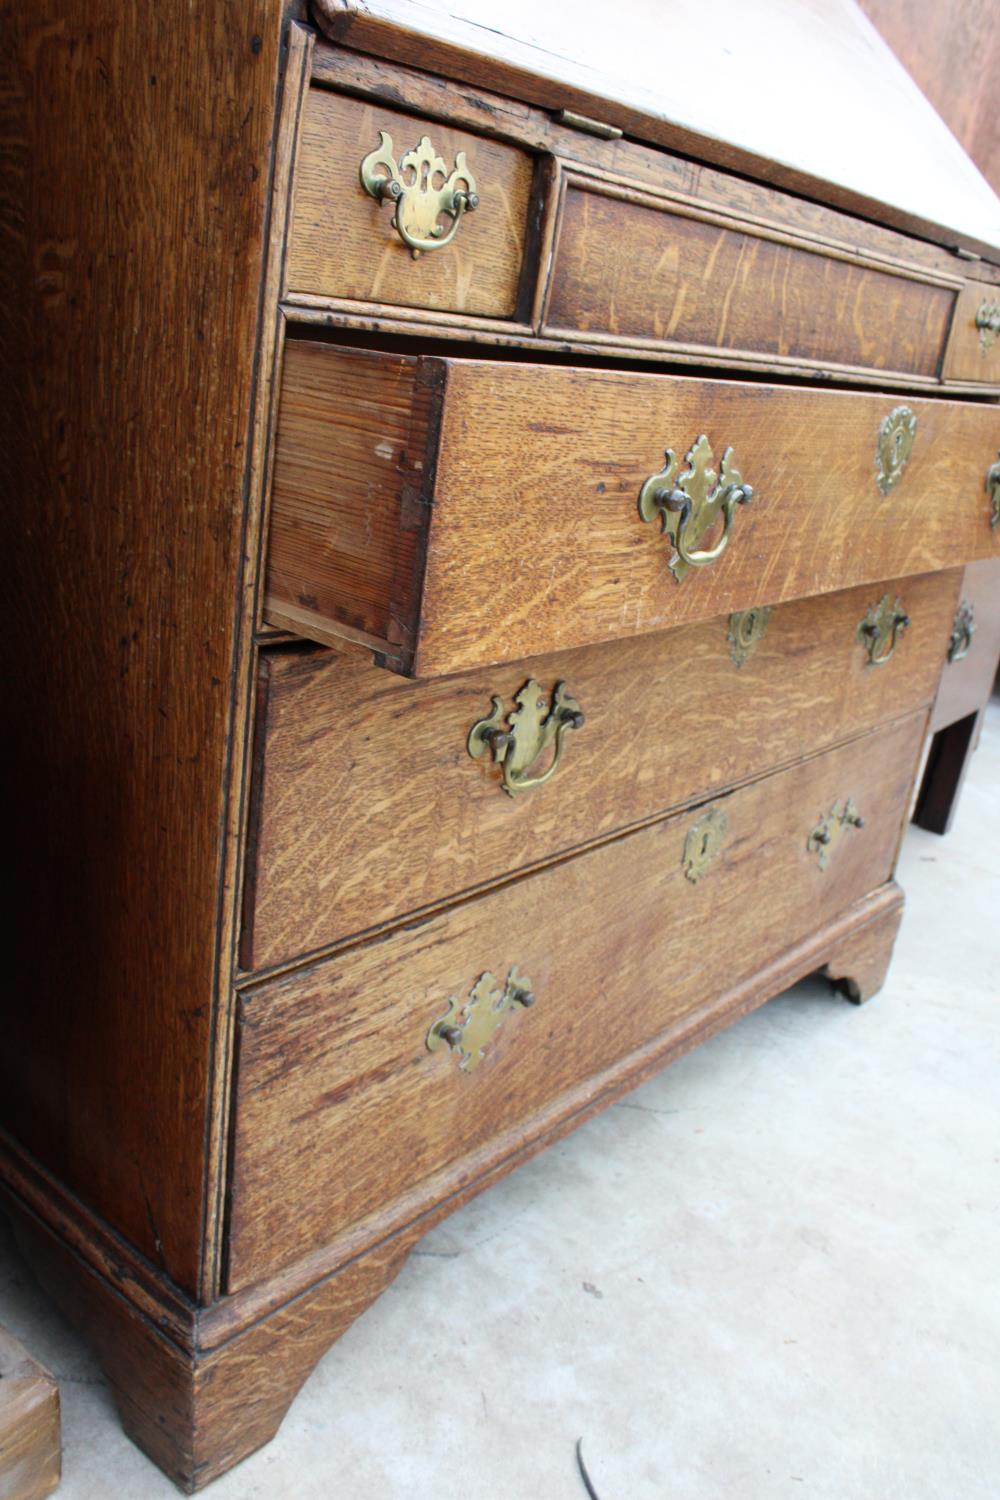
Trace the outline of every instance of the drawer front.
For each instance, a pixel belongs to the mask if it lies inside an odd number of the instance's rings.
[[[541,330],[551,337],[628,342],[691,354],[727,352],[736,360],[800,367],[804,363],[937,379],[960,282],[943,283],[918,267],[893,269],[846,251],[824,248],[794,234],[618,184],[567,173],[563,184]]]
[[[1000,287],[981,283],[967,283],[958,299],[943,368],[944,380],[964,383],[980,383],[994,387],[1000,384]]]
[[[293,187],[293,213],[287,255],[285,291],[290,300],[335,299],[431,309],[510,320],[517,311],[533,177],[533,160],[527,152],[440,123],[314,87],[307,93]],[[450,174],[460,152],[474,177],[479,202],[474,211],[463,215],[451,242],[414,257],[392,224],[393,206],[369,196],[360,182],[359,166],[379,145],[382,131],[390,137],[401,181],[408,181],[415,170],[401,161],[425,136]],[[431,180],[434,188],[443,182],[440,171]]]
[[[532,1117],[589,1079],[598,1094],[601,1071],[682,1021],[889,879],[925,719],[921,714],[743,788],[709,806],[681,814],[241,996],[229,1231],[230,1289],[246,1285],[378,1213],[383,1233],[404,1194],[440,1197],[532,1137]],[[458,1049],[426,1047],[431,1028],[437,1023],[458,1025]],[[823,821],[850,799],[864,827]],[[503,1025],[493,1030],[483,1009],[495,1003]],[[536,999],[529,1009],[516,1002],[527,985]],[[461,1007],[469,1002],[469,1031],[461,1030]]]
[[[1000,408],[985,404],[779,387],[628,372],[341,351],[321,344],[290,343],[286,351],[274,477],[266,619],[322,643],[360,638],[407,676],[431,677],[663,628],[894,576],[920,573],[1000,554],[1000,527],[994,527],[986,477],[1000,447]],[[361,550],[366,577],[383,579],[378,600],[362,609],[351,576]],[[726,524],[720,495],[745,496],[722,466],[726,453],[742,481],[754,488],[751,504],[735,503]],[[670,518],[686,554],[703,560],[688,568],[659,524],[672,494]],[[400,435],[388,420],[408,421],[400,369],[411,369],[414,419]],[[892,465],[894,432],[904,444],[913,431],[912,449],[903,468]],[[637,501],[653,491],[645,522]],[[672,473],[663,467],[666,448],[675,455]]]
[[[947,656],[932,714],[930,729],[934,731],[979,711],[989,700],[1000,661],[1000,559],[972,564],[963,571],[953,629],[948,643]]]
[[[395,680],[357,654],[276,650],[261,659],[255,784],[241,956],[245,969],[265,968],[359,934],[646,820],[904,714],[933,700],[953,618],[959,572],[952,570],[790,603],[771,610],[758,640],[749,621],[722,619],[433,682]],[[548,711],[560,680],[578,701],[586,722],[564,733],[555,773],[547,784],[523,787],[491,752],[475,758],[466,751],[470,731],[499,698],[505,716],[529,681],[537,682]],[[858,633],[884,597],[892,617],[898,604],[911,620],[892,649],[892,621],[884,618],[881,642]],[[538,763],[525,762],[525,779],[534,780],[552,764],[557,744],[537,731]]]

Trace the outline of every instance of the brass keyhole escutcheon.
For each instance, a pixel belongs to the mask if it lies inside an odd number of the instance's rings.
[[[909,407],[901,406],[894,409],[882,422],[879,429],[876,446],[876,479],[881,495],[886,496],[899,483],[913,447],[917,426],[917,417]]]
[[[727,826],[725,815],[716,808],[711,808],[691,826],[686,836],[681,861],[685,876],[690,883],[696,884],[718,855],[723,843]]]
[[[363,189],[380,204],[388,202],[394,205],[392,224],[415,260],[422,253],[441,249],[452,241],[466,212],[472,212],[479,204],[475,180],[468,166],[464,152],[458,152],[451,173],[426,135],[396,163],[392,137],[381,129],[379,144],[360,164],[359,175]],[[442,217],[451,221],[447,227],[440,224]],[[435,178],[441,178],[441,186],[435,186]]]
[[[702,433],[688,451],[682,472],[675,452],[666,449],[664,469],[646,479],[640,491],[638,506],[641,519],[650,523],[660,518],[662,532],[672,543],[674,552],[668,564],[675,579],[681,583],[690,568],[706,567],[721,557],[728,546],[735,508],[751,501],[753,492],[750,485],[744,483],[734,463],[732,447],[724,450],[719,475],[711,466],[714,456],[707,437]],[[711,549],[700,549],[699,544],[721,518],[722,534]]]
[[[863,829],[864,821],[851,798],[835,802],[828,813],[824,815],[810,833],[807,840],[808,851],[817,855],[820,869],[825,872],[846,828]]]
[[[541,786],[554,776],[560,763],[566,732],[583,727],[585,720],[579,704],[563,682],[556,683],[549,702],[536,679],[532,678],[515,695],[515,708],[505,715],[502,697],[493,695],[491,713],[472,726],[467,741],[468,754],[477,760],[488,753],[501,768],[503,789],[510,796]],[[549,748],[553,752],[547,769],[533,777],[528,773]]]
[[[529,1008],[536,1002],[531,983],[514,965],[502,987],[492,972],[486,970],[474,984],[467,1000],[451,997],[446,1010],[431,1026],[426,1037],[426,1048],[433,1052],[445,1046],[458,1053],[460,1071],[467,1072],[474,1070],[482,1060],[486,1049],[508,1013],[513,1007]]]
[[[894,653],[900,635],[911,623],[898,598],[894,600],[886,593],[876,605],[871,606],[857,627],[856,636],[868,654],[868,665],[878,667],[888,662]]]
[[[729,616],[727,637],[730,645],[730,655],[737,668],[741,667],[754,652],[758,643],[765,635],[770,615],[770,607],[758,606],[747,610],[734,613]]]

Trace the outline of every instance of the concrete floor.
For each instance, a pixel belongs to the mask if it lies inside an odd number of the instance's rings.
[[[573,1455],[578,1435],[599,1500],[770,1500],[782,1494],[828,1500],[997,1500],[1000,1483],[1000,706],[995,703],[949,838],[909,830],[899,872],[909,900],[889,982],[877,1000],[859,1010],[808,981],[742,1021],[481,1197],[427,1237],[394,1285],[325,1357],[292,1408],[278,1439],[210,1489],[215,1500],[586,1500]],[[41,1295],[6,1237],[0,1245],[0,1319],[61,1378],[65,1451],[61,1500],[157,1500],[177,1492],[120,1433],[109,1395],[89,1354]]]

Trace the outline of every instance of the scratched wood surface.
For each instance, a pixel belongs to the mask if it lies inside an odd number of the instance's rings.
[[[830,256],[780,237],[688,216],[676,205],[579,177],[565,187],[541,325],[543,333],[556,337],[577,332],[666,345],[697,346],[787,359],[937,376],[957,291]]]
[[[942,372],[945,381],[964,382],[980,382],[994,386],[1000,379],[1000,334],[984,345],[975,319],[980,312],[994,313],[1000,302],[1000,293],[996,287],[982,282],[969,281],[964,287],[957,300],[951,333],[945,353]]]
[[[123,10],[111,0],[64,0],[57,17],[32,5],[5,10],[3,56],[15,82],[4,92],[3,139],[9,174],[0,260],[6,388],[0,411],[13,549],[4,676],[13,711],[6,734],[11,809],[6,825],[14,882],[0,1064],[0,1119],[30,1150],[183,1287],[198,1289],[221,841],[244,485],[279,37],[275,7],[260,0],[194,8],[176,3]]]
[[[490,0],[316,0],[315,15],[326,36],[355,50],[405,62],[552,109],[569,108],[609,122],[637,137],[893,224],[946,244],[962,243],[1000,259],[1000,203],[919,89],[853,0],[802,5],[801,0],[772,0],[752,6],[729,0],[621,0],[610,23],[603,7],[513,0],[499,17]]]
[[[890,876],[926,715],[920,714],[717,799],[726,824],[721,851],[696,885],[681,869],[685,839],[705,810],[692,810],[521,880],[243,996],[240,1016],[230,1231],[230,1288],[264,1276],[375,1210],[622,1057],[813,930]],[[514,964],[531,982],[536,1005],[508,1014],[480,1066],[464,1074],[447,1048],[431,1055],[424,1046],[429,1026],[488,969],[504,981]],[[853,796],[866,826],[845,831],[824,872],[807,846],[809,833],[835,801]]]
[[[740,668],[732,659],[727,618],[426,683],[393,679],[355,652],[273,650],[262,655],[254,794],[242,944],[242,966],[250,970],[281,963],[536,864],[648,818],[890,720],[932,700],[952,623],[959,572],[951,570],[789,603],[772,611],[764,637]],[[583,706],[587,723],[567,736],[559,768],[550,784],[512,798],[501,790],[500,772],[489,756],[476,762],[464,752],[468,732],[498,694],[507,708],[531,676],[549,693],[563,679]],[[912,622],[888,664],[873,668],[856,634],[859,622],[884,593],[900,599]]]
[[[969,402],[909,399],[918,420],[917,440],[902,479],[886,498],[877,489],[875,455],[879,425],[898,405],[899,397],[487,360],[427,359],[420,366],[444,370],[446,381],[436,452],[424,470],[423,504],[408,507],[409,524],[424,525],[426,558],[420,614],[408,623],[417,651],[384,646],[396,669],[428,678],[713,617],[722,613],[1000,555],[1000,534],[992,530],[984,477],[1000,443],[998,408]],[[310,638],[329,645],[354,597],[345,587],[343,532],[355,533],[354,514],[344,496],[339,444],[354,441],[367,418],[354,404],[341,351],[309,342],[286,367],[277,435],[278,462],[289,429],[299,449],[311,449],[309,491],[288,484],[275,497],[270,546],[301,559],[310,571],[298,586],[314,617],[299,626]],[[735,514],[729,546],[720,560],[677,583],[668,566],[672,547],[656,525],[641,522],[636,501],[643,482],[661,469],[668,445],[682,458],[701,432],[708,434],[717,462],[728,445],[755,498]],[[384,432],[366,434],[372,476],[394,470],[399,495],[410,478],[412,459],[398,444],[386,458]],[[396,390],[397,356],[372,356],[375,366],[384,358],[386,389]],[[401,617],[406,601],[388,596],[384,606]],[[400,555],[413,550],[412,536],[400,528]]]
[[[286,284],[289,291],[451,310],[469,315],[513,316],[517,305],[534,162],[526,152],[407,112],[313,88],[306,97],[294,189],[294,210],[288,248]],[[392,209],[370,198],[359,183],[359,163],[378,145],[381,129],[391,135],[397,160],[426,134],[450,170],[458,151],[464,151],[479,188],[480,207],[465,217],[452,244],[414,259],[391,224]]]
[[[43,1500],[57,1488],[61,1473],[60,1401],[58,1385],[48,1370],[34,1359],[23,1345],[4,1328],[0,1326],[0,1497],[4,1500]]]

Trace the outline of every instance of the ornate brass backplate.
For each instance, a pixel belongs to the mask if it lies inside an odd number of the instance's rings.
[[[691,826],[686,836],[682,856],[682,867],[686,877],[692,884],[697,883],[721,850],[727,826],[725,815],[716,808],[711,808]]]
[[[474,1070],[482,1059],[485,1051],[509,1010],[515,1005],[526,1008],[534,1004],[535,999],[529,979],[520,975],[514,965],[503,987],[491,971],[484,972],[474,984],[467,1000],[450,997],[446,1011],[432,1025],[427,1033],[426,1044],[428,1050],[435,1051],[446,1045],[460,1054],[459,1067],[464,1073]]]
[[[876,448],[876,476],[879,490],[883,496],[887,496],[899,481],[912,449],[916,433],[917,418],[911,409],[904,405],[894,409],[882,422],[879,429]]]
[[[464,152],[458,152],[451,173],[426,135],[396,163],[392,138],[386,131],[380,131],[379,145],[361,163],[359,173],[363,189],[380,204],[388,200],[396,206],[391,223],[414,257],[448,246],[456,233],[464,213],[473,211],[479,204],[475,180],[467,164]],[[450,225],[441,225],[441,218],[450,220]]]
[[[947,655],[948,663],[954,663],[967,657],[975,631],[974,606],[970,601],[963,599],[956,612],[950,637]]]
[[[885,593],[876,605],[871,606],[857,627],[856,636],[868,653],[868,664],[876,667],[885,664],[893,655],[900,635],[911,623],[898,598],[894,599]]]
[[[1000,333],[1000,301],[994,298],[982,301],[976,313],[975,324],[979,332],[981,353],[986,356]]]
[[[738,669],[747,661],[766,632],[770,614],[770,607],[761,606],[730,614],[728,624],[728,638],[731,657]]]
[[[556,682],[550,704],[536,679],[531,678],[515,696],[516,707],[506,714],[506,728],[502,723],[505,713],[501,697],[493,696],[491,714],[473,725],[467,740],[468,754],[477,759],[489,752],[502,770],[502,788],[511,796],[542,785],[554,775],[560,762],[565,734],[568,730],[582,727],[585,719],[580,706],[563,682]],[[554,747],[548,767],[535,777],[528,776],[529,770],[549,747]]]
[[[986,481],[986,489],[990,500],[991,518],[990,523],[993,530],[1000,528],[1000,454],[998,454],[998,461],[991,465],[987,472]]]
[[[807,845],[809,852],[817,854],[820,868],[825,871],[845,829],[849,826],[860,830],[864,825],[864,820],[859,814],[852,799],[848,798],[844,801],[839,800],[835,802],[829,812],[823,816],[808,836]]]
[[[668,536],[675,550],[668,564],[675,578],[680,583],[690,567],[704,567],[716,561],[727,548],[735,507],[751,502],[752,488],[744,483],[734,464],[732,447],[724,451],[718,476],[711,466],[714,454],[706,436],[701,434],[686,455],[687,468],[680,472],[677,457],[672,450],[665,450],[665,467],[645,481],[640,492],[638,506],[642,520],[649,523],[660,517],[662,533]],[[714,548],[698,551],[699,543],[722,516],[723,530]]]

